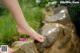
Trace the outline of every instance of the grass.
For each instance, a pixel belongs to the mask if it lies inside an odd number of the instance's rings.
[[[0,13],[0,45],[2,45],[2,44],[11,44],[12,41],[12,37],[16,36],[16,35],[19,35],[16,29],[16,22],[15,22],[15,19],[11,16],[10,12],[6,9],[2,11],[2,14]],[[24,15],[25,16],[26,20],[32,28],[37,31],[41,25],[41,20],[42,20],[42,12],[41,11],[42,11],[42,8],[39,7],[34,7],[31,3],[27,3],[27,2],[25,2],[25,0],[23,0],[22,2],[19,3],[21,4],[21,8],[22,8]],[[4,13],[3,12],[4,11]],[[1,12],[1,11],[0,11]]]

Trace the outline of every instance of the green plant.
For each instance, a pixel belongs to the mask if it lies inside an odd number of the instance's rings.
[[[0,9],[3,9],[1,10],[0,11],[1,12],[2,11],[1,15],[0,16],[0,44],[6,44],[10,45],[13,41],[12,37],[17,36],[19,35],[16,29],[16,24],[15,20],[11,15],[9,11],[5,8],[1,7]],[[42,11],[41,13],[42,10],[43,9],[37,6],[35,8],[34,5],[30,2],[32,1],[28,2],[25,0],[20,0],[20,4],[22,9],[27,22],[28,22],[31,27],[37,31],[39,28],[41,23],[42,17]],[[5,13],[3,13],[4,10]],[[24,35],[23,34],[23,36],[24,36]],[[27,35],[26,34],[26,36],[27,36]]]

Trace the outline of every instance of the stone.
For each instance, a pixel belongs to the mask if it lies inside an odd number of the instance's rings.
[[[12,48],[13,48],[15,52],[13,53],[38,53],[38,52],[33,40],[28,40],[25,42],[21,41],[17,41],[12,44]]]
[[[54,8],[53,11],[54,14],[52,15],[48,15],[46,12],[47,16],[45,14],[45,17],[43,21],[44,24],[42,28],[41,27],[41,32],[40,33],[47,38],[45,40],[43,43],[36,43],[38,42],[34,43],[37,45],[37,50],[38,48],[39,53],[61,53],[59,52],[64,53],[80,53],[79,49],[80,51],[80,42],[79,44],[80,40],[77,36],[76,32],[75,27],[71,20],[68,12],[67,7],[63,6],[61,6]]]

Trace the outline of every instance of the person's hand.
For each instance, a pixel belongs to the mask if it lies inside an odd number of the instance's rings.
[[[37,33],[34,34],[30,36],[30,37],[40,42],[43,42],[44,41],[44,37],[41,35]],[[22,34],[26,34],[26,32],[23,28],[17,27],[18,32]]]

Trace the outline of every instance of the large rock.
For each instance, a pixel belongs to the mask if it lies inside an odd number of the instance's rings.
[[[73,24],[71,20],[68,12],[67,7],[61,6],[59,7],[57,7],[53,9],[53,13],[55,14],[51,15],[48,15],[46,12],[47,15],[43,21],[44,24],[42,28],[41,29],[41,34],[46,37],[45,41],[42,43],[36,43],[38,49],[40,53],[61,53],[59,52],[64,53],[80,53],[79,49],[80,51],[80,41],[76,34],[74,25]]]

